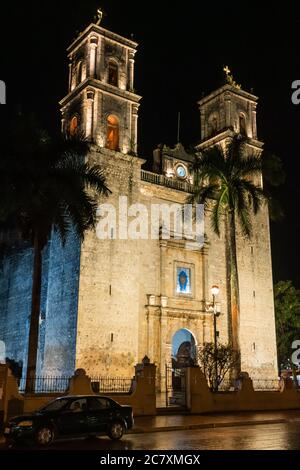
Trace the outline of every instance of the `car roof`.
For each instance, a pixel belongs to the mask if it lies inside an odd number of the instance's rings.
[[[57,400],[62,399],[74,399],[91,398],[103,398],[114,401],[114,400],[109,397],[102,395],[67,395],[59,397],[56,398]]]

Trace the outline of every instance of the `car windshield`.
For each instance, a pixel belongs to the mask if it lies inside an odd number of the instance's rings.
[[[44,411],[48,412],[53,411],[58,411],[64,408],[66,404],[67,404],[69,400],[67,398],[65,399],[57,399],[51,402],[39,409],[39,411]]]

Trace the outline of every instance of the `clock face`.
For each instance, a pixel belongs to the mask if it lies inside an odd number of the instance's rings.
[[[181,178],[185,178],[186,176],[186,169],[181,165],[179,165],[176,170],[177,176]]]

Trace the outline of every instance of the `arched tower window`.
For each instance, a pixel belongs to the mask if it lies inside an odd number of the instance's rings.
[[[209,121],[209,135],[215,135],[217,133],[218,129],[218,118],[216,114],[214,114],[210,116]]]
[[[71,119],[69,129],[70,135],[73,136],[77,133],[78,129],[78,119],[77,115],[74,115]]]
[[[83,63],[81,60],[77,65],[76,82],[77,85],[81,83],[82,79],[83,69]]]
[[[108,69],[108,83],[114,86],[118,86],[118,65],[114,62],[109,62]]]
[[[109,149],[114,150],[118,150],[119,148],[119,121],[117,117],[113,115],[109,115],[107,119],[107,136],[106,147]]]
[[[245,115],[241,114],[239,116],[239,130],[241,135],[247,136],[246,121]]]
[[[211,123],[212,131],[215,133],[217,131],[218,125],[218,120],[216,116],[215,115],[212,119]]]

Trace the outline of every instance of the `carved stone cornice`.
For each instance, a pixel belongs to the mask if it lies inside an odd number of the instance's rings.
[[[178,318],[190,320],[207,320],[211,319],[211,313],[201,310],[197,310],[177,308],[173,308],[169,307],[165,308],[158,306],[152,306],[148,305],[146,308],[146,313],[147,317],[151,317],[164,318],[166,319],[171,318]]]

